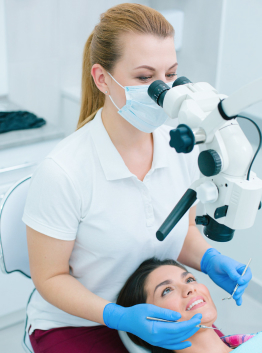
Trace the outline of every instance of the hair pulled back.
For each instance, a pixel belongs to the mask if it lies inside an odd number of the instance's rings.
[[[104,104],[105,96],[96,86],[91,73],[91,69],[94,64],[99,64],[107,71],[112,72],[115,64],[121,58],[123,47],[123,43],[121,46],[120,36],[124,33],[131,32],[145,34],[150,34],[165,38],[169,36],[174,36],[174,29],[161,13],[156,10],[144,5],[131,3],[123,3],[109,9],[100,16],[100,21],[95,27],[86,42],[83,54],[82,77],[82,88],[81,107],[80,114],[77,126],[77,130],[93,119],[96,113]]]
[[[147,298],[147,294],[145,290],[145,286],[147,278],[151,272],[161,266],[170,265],[178,267],[182,269],[187,272],[188,271],[183,265],[176,261],[172,259],[159,260],[155,256],[149,259],[144,261],[130,277],[129,277],[119,293],[117,298],[116,303],[124,307],[128,307],[133,306],[137,304],[141,304],[146,303]],[[173,351],[158,347],[154,347],[147,342],[141,339],[141,338],[130,333],[126,333],[134,343],[145,348],[149,349],[151,352],[156,353],[173,352]]]

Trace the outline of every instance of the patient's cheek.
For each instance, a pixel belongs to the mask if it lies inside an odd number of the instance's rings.
[[[181,311],[181,307],[179,305],[179,298],[175,298],[177,297],[173,295],[168,295],[168,296],[164,298],[162,297],[158,297],[153,300],[153,301],[148,300],[145,302],[152,304],[153,304],[159,307],[165,308],[170,310],[179,312]]]
[[[171,297],[167,298],[161,302],[160,301],[157,305],[162,307],[168,309],[178,312],[180,312],[182,315],[181,310],[181,306],[179,304],[179,299],[174,297],[175,296],[169,296]]]

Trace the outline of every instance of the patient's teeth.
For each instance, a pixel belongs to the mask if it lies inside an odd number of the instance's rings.
[[[196,301],[189,306],[189,307],[185,310],[190,311],[192,307],[202,302],[205,302],[201,299],[200,299]]]

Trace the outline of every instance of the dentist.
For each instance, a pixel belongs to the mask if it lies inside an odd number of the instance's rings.
[[[81,113],[76,131],[61,141],[41,163],[33,174],[22,220],[27,226],[27,234],[31,276],[36,288],[27,307],[27,327],[34,352],[62,352],[123,353],[127,351],[115,330],[122,330],[135,334],[152,345],[179,351],[191,345],[189,338],[200,328],[194,327],[201,322],[201,307],[191,320],[175,324],[149,321],[145,317],[150,316],[171,320],[179,320],[181,313],[147,304],[140,304],[127,308],[115,304],[118,293],[127,279],[143,261],[153,256],[163,259],[171,258],[207,274],[219,286],[231,294],[237,282],[239,286],[234,296],[238,306],[242,304],[242,295],[252,276],[249,267],[244,277],[240,278],[245,265],[223,255],[208,244],[195,225],[196,205],[192,206],[165,240],[160,243],[156,238],[156,231],[192,182],[199,178],[196,147],[189,155],[179,154],[169,147],[169,128],[165,123],[168,117],[147,95],[147,88],[154,80],[162,80],[171,86],[177,75],[177,62],[174,44],[174,29],[158,11],[143,5],[126,3],[111,8],[101,15],[100,23],[96,25],[85,46],[83,60]],[[185,293],[188,298],[193,298],[194,292]]]

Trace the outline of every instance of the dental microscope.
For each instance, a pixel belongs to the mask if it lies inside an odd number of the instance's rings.
[[[216,89],[206,82],[193,83],[185,77],[179,77],[173,84],[172,88],[160,80],[155,81],[148,87],[148,94],[167,114],[172,119],[178,118],[179,125],[170,131],[170,145],[179,153],[190,153],[195,145],[199,145],[198,165],[201,173],[201,178],[195,181],[185,193],[160,227],[156,234],[158,240],[163,241],[198,198],[204,206],[206,214],[195,218],[196,223],[204,226],[203,232],[209,238],[215,241],[224,242],[230,241],[233,237],[236,229],[243,229],[251,227],[254,223],[257,212],[261,207],[262,187],[262,182],[251,169],[254,160],[261,146],[261,132],[257,124],[250,119],[238,114],[249,106],[262,100],[262,78],[255,81],[243,87],[230,96],[218,93]],[[255,125],[259,132],[260,142],[254,157],[253,148],[240,127],[236,119],[238,117],[248,119]]]

